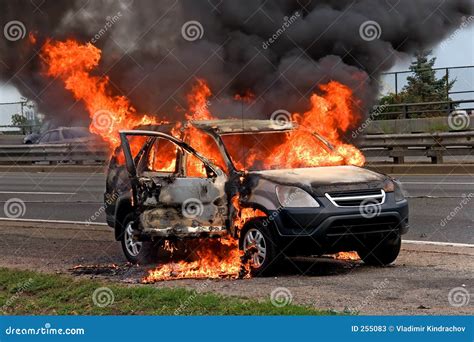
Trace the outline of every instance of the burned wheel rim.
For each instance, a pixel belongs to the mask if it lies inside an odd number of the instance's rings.
[[[243,243],[243,247],[244,251],[254,248],[254,250],[251,255],[251,262],[253,267],[258,268],[262,266],[265,261],[267,253],[267,247],[264,235],[258,229],[252,228],[246,232]]]
[[[128,253],[132,256],[137,256],[140,252],[142,245],[142,243],[133,239],[133,231],[132,222],[128,222],[124,233],[124,237],[125,247]]]

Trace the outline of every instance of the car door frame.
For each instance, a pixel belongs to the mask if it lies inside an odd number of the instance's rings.
[[[218,193],[221,199],[218,213],[213,216],[208,211],[206,212],[212,219],[207,221],[219,223],[212,228],[229,231],[228,222],[228,214],[229,212],[227,196],[225,190],[225,185],[227,181],[227,175],[219,168],[183,141],[165,133],[155,131],[141,130],[125,130],[119,132],[122,148],[125,158],[125,166],[130,179],[132,194],[132,203],[138,215],[143,213],[141,206],[142,202],[138,193],[140,185],[138,170],[137,165],[140,161],[134,159],[137,157],[132,155],[128,137],[133,136],[141,136],[153,138],[161,138],[169,141],[178,147],[175,173],[169,175],[171,177],[156,177],[159,178],[166,178],[169,180],[168,191],[177,193],[176,189],[171,188],[173,185],[182,189],[187,188],[186,184],[191,184],[195,187],[206,188],[211,190],[214,194]],[[204,178],[188,177],[183,166],[183,150],[195,156],[205,165],[208,176]],[[183,213],[176,212],[184,209],[185,203],[176,196],[175,199],[182,205],[180,210],[177,206],[168,208],[168,212],[172,212],[178,216]],[[139,159],[146,155],[144,153]],[[199,221],[196,217],[195,221]],[[183,218],[183,222],[187,221]],[[158,203],[158,206],[163,203]]]

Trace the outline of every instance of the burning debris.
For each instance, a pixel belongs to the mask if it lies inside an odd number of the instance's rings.
[[[109,264],[107,265],[77,265],[73,267],[69,270],[72,274],[77,275],[90,275],[94,276],[98,275],[113,276],[124,273],[134,265],[129,264],[122,266],[114,264]]]
[[[353,251],[348,251],[350,252],[339,252],[331,256],[335,259],[338,260],[342,260],[355,261],[360,260],[360,258],[357,252]]]
[[[185,260],[168,262],[149,271],[147,275],[141,281],[145,283],[152,283],[158,281],[189,278],[196,279],[205,278],[210,279],[221,278],[242,279],[250,277],[249,263],[252,252],[251,250],[244,252],[238,249],[238,241],[235,239],[200,239],[198,240],[191,240],[186,242]],[[177,258],[183,258],[183,256]]]

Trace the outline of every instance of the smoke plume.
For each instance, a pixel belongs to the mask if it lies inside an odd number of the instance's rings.
[[[461,25],[473,12],[473,0],[273,0],[212,0],[206,1],[184,0],[104,0],[100,1],[84,0],[64,1],[42,0],[0,0],[0,23],[7,36],[6,24],[16,20],[24,25],[25,37],[18,39],[0,39],[0,79],[18,88],[23,95],[37,102],[42,112],[63,124],[87,117],[83,105],[75,101],[60,82],[44,76],[39,52],[46,39],[63,39],[71,37],[86,42],[90,41],[103,51],[98,75],[108,75],[113,86],[112,93],[128,96],[138,111],[178,120],[186,108],[186,94],[198,78],[205,78],[213,91],[211,110],[216,117],[240,116],[241,107],[232,99],[235,94],[255,93],[256,102],[246,109],[245,115],[266,118],[275,110],[301,111],[307,109],[309,97],[319,84],[332,80],[340,81],[352,88],[365,109],[372,105],[378,90],[378,78],[381,72],[388,70],[400,56],[431,47]],[[30,33],[37,39],[34,45],[28,37]]]

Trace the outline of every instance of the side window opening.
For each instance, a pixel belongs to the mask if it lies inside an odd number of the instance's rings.
[[[177,166],[178,146],[172,142],[166,139],[160,138],[155,138],[150,147],[147,153],[142,160],[144,164],[142,170],[146,171],[164,173],[177,173]]]
[[[200,130],[195,128],[191,126],[186,129],[184,136],[184,141],[205,157],[212,163],[217,166],[228,175],[228,169],[221,152],[214,139],[210,136]],[[186,164],[188,170],[195,174],[199,174],[199,163],[203,163],[196,157],[191,154],[192,158],[187,158]],[[204,172],[205,175],[205,169]]]
[[[188,177],[199,178],[208,178],[206,167],[204,163],[198,158],[194,155],[190,153],[186,152],[185,154],[186,166],[186,176]]]

